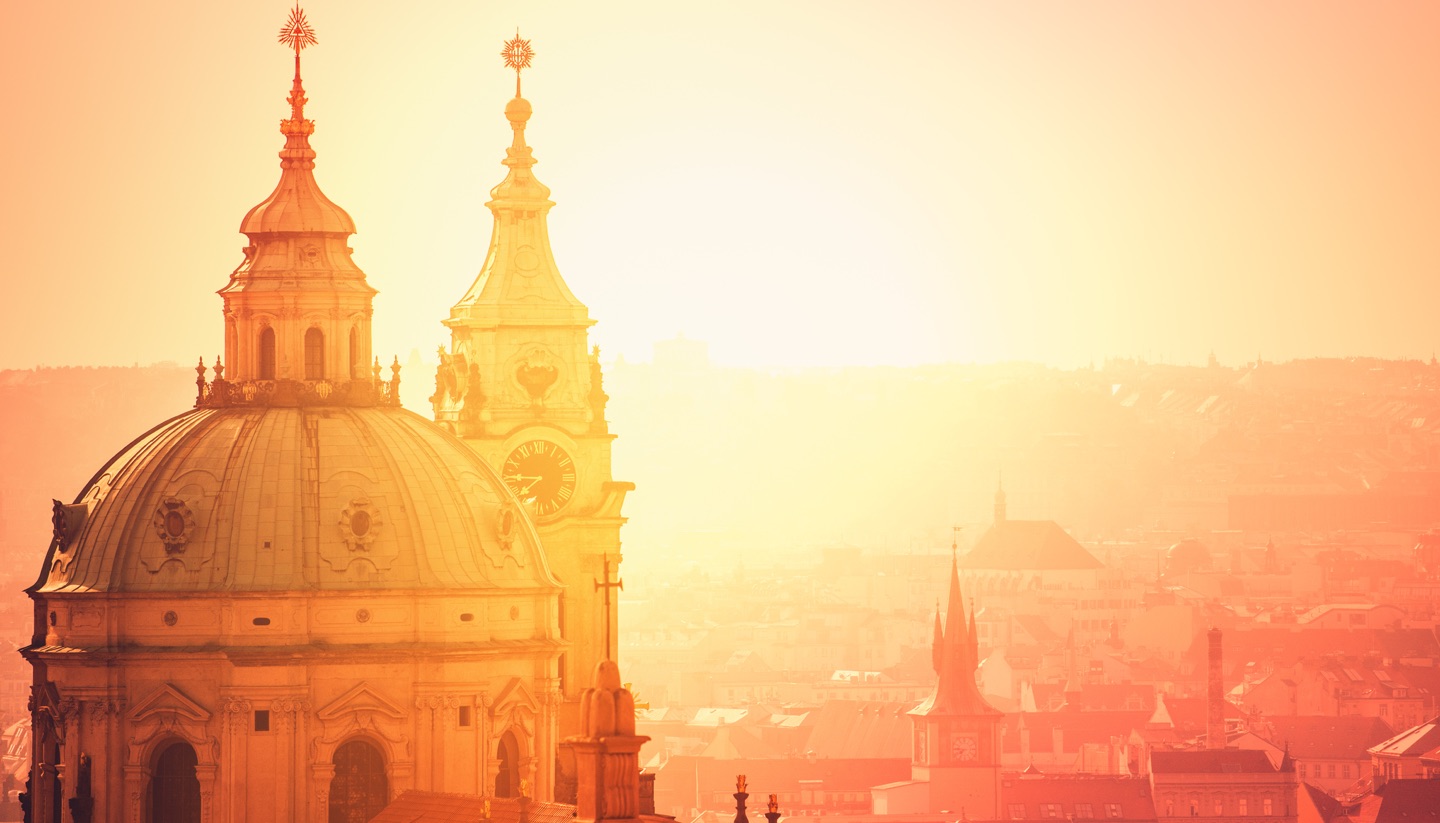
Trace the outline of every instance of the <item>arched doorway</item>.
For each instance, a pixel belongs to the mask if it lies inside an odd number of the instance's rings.
[[[197,757],[193,748],[185,742],[174,741],[160,751],[152,770],[150,798],[148,819],[153,823],[199,823],[201,816],[200,786],[196,773]]]
[[[495,786],[495,797],[517,797],[520,793],[519,758],[519,745],[513,730],[505,733],[499,741],[497,751],[497,761],[498,767]]]
[[[258,359],[258,375],[261,380],[275,380],[276,350],[275,331],[267,325],[260,333]]]
[[[380,751],[365,740],[349,740],[336,749],[333,756],[335,774],[330,786],[329,801],[329,823],[366,823],[384,809],[389,800],[384,758]]]

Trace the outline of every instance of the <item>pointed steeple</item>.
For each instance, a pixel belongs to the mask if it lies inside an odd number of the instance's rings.
[[[980,660],[978,648],[978,627],[977,623],[978,609],[978,603],[976,597],[972,591],[968,641],[970,659],[974,662],[976,667],[978,667]]]
[[[997,480],[997,488],[994,499],[994,522],[997,524],[1005,522],[1007,518],[1007,509],[1006,494],[1003,488],[1003,474]]]
[[[306,96],[300,69],[300,52],[319,41],[298,4],[280,33],[280,43],[294,50],[294,74],[288,101],[290,116],[279,123],[285,142],[279,154],[282,174],[272,193],[246,213],[239,229],[250,241],[243,250],[244,258],[220,293],[225,306],[225,378],[206,400],[212,405],[247,403],[371,405],[393,388],[397,391],[382,402],[398,402],[398,376],[389,388],[371,368],[371,319],[374,290],[352,258],[348,239],[356,230],[352,217],[323,194],[313,174],[316,154],[309,141],[316,124],[305,117]]]
[[[1067,634],[1066,645],[1066,682],[1064,686],[1064,691],[1067,696],[1067,705],[1069,695],[1077,695],[1082,689],[1078,650],[1076,644],[1073,625]]]
[[[549,198],[551,191],[534,176],[532,169],[536,162],[526,140],[525,128],[534,111],[531,103],[520,95],[519,71],[528,67],[535,52],[517,35],[502,52],[507,66],[517,71],[517,94],[505,106],[505,116],[512,130],[512,141],[502,162],[509,170],[505,178],[491,190],[487,206],[495,217],[487,256],[475,281],[452,310],[446,326],[476,329],[496,328],[522,314],[532,326],[592,326],[587,307],[576,298],[561,276],[553,255],[548,233],[548,211],[555,205]]]
[[[976,646],[976,626],[972,615],[967,618],[958,572],[958,555],[952,545],[952,563],[943,633],[937,633],[940,652],[936,657],[939,664],[939,679],[935,691],[928,700],[910,713],[918,715],[976,715],[997,713],[986,703],[975,682],[979,651]]]
[[[939,675],[943,667],[944,645],[944,637],[941,619],[940,604],[937,597],[932,646],[932,663],[935,673]]]

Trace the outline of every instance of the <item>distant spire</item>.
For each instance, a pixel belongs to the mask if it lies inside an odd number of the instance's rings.
[[[937,597],[934,627],[934,634],[932,644],[932,665],[937,675],[942,673],[944,654],[944,637],[941,619],[940,603]]]
[[[978,652],[978,627],[977,622],[978,604],[976,595],[972,591],[968,636],[969,656],[978,668],[980,658]]]
[[[994,522],[998,524],[1006,521],[1007,517],[1007,511],[1006,494],[1003,487],[1003,472],[997,481],[997,488],[994,499]]]

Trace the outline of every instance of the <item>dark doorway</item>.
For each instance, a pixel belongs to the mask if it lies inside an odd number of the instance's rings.
[[[197,756],[190,744],[176,741],[163,749],[156,760],[152,775],[149,819],[154,823],[198,823],[201,819],[200,788],[196,774]]]
[[[498,768],[495,787],[495,797],[519,797],[520,782],[519,773],[519,746],[512,730],[503,735],[498,744],[497,757]]]
[[[329,804],[329,823],[367,823],[388,805],[388,786],[383,756],[373,745],[361,740],[351,740],[337,748],[333,757],[335,774],[330,787]]]

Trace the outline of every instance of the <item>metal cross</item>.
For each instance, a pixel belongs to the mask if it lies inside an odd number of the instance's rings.
[[[605,641],[604,648],[606,660],[613,660],[611,648],[611,589],[623,590],[623,580],[617,578],[613,583],[610,579],[610,563],[608,553],[604,556],[603,575],[603,582],[597,580],[593,585],[596,591],[604,590],[604,609]]]

